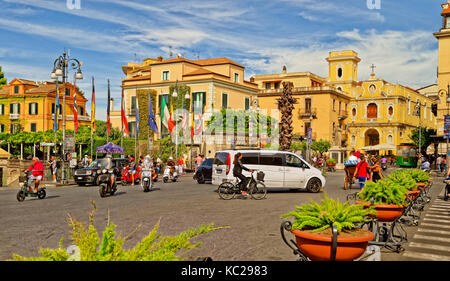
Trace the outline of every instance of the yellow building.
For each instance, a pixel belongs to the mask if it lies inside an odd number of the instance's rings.
[[[442,17],[443,23],[442,27],[439,32],[434,33],[434,35],[438,40],[439,47],[438,54],[438,91],[439,99],[438,110],[438,114],[437,135],[442,136],[444,132],[444,115],[447,115],[450,109],[450,103],[447,102],[448,97],[450,97],[450,36],[450,2],[442,4],[442,11],[441,15]]]
[[[392,151],[381,150],[380,153],[396,153],[395,145],[412,142],[409,138],[411,131],[420,126],[435,129],[437,122],[436,117],[432,112],[432,105],[436,103],[434,98],[422,94],[418,91],[402,85],[395,85],[377,77],[372,73],[370,78],[362,81],[358,80],[358,64],[361,60],[356,52],[350,50],[330,52],[326,60],[329,65],[329,73],[327,78],[323,78],[308,72],[288,73],[284,69],[283,73],[267,75],[255,75],[251,80],[258,84],[260,91],[258,97],[260,108],[268,110],[277,108],[277,99],[282,95],[281,82],[290,82],[294,83],[293,94],[298,102],[295,106],[295,115],[293,119],[294,139],[307,136],[308,127],[312,128],[312,137],[316,140],[326,140],[330,142],[336,152],[355,149],[359,149],[380,144],[391,145]],[[420,118],[415,114],[418,108],[420,104]],[[344,158],[340,155],[332,157]]]
[[[0,91],[0,133],[14,133],[22,130],[26,132],[37,132],[51,130],[53,129],[55,104],[56,100],[56,84],[53,82],[37,82],[15,78],[8,85],[3,87]],[[66,105],[65,109],[66,117],[66,129],[70,130],[74,130],[73,89],[73,85],[66,83]],[[77,93],[78,116],[79,126],[86,125],[90,125],[91,118],[87,115],[86,108],[87,99],[78,92]],[[62,114],[63,96],[64,90],[62,85],[59,85],[59,95],[61,109],[59,117],[59,128],[62,129]]]
[[[177,56],[178,57],[166,60],[161,57],[157,59],[147,59],[141,64],[131,63],[121,68],[127,77],[121,82],[125,95],[125,110],[130,129],[134,133],[136,119],[135,112],[137,90],[154,90],[157,94],[157,102],[152,106],[157,106],[156,114],[156,121],[163,137],[168,136],[168,132],[161,124],[160,109],[162,98],[167,99],[171,86],[182,85],[190,87],[190,99],[203,102],[204,121],[203,128],[206,122],[213,113],[225,108],[237,110],[248,110],[256,99],[258,92],[257,84],[244,80],[245,67],[227,58],[218,58],[198,60],[191,60]],[[199,147],[203,145],[200,150],[208,156],[214,156],[216,146],[205,147],[203,140],[199,140],[194,143]],[[154,138],[162,138],[160,134]],[[192,105],[190,111],[192,112]]]

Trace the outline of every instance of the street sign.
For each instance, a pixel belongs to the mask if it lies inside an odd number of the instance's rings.
[[[74,151],[75,145],[75,139],[73,135],[66,135],[64,141],[65,151]]]
[[[450,115],[445,115],[444,118],[444,139],[449,139],[450,137]]]
[[[42,147],[48,147],[56,145],[53,143],[47,143],[41,142],[40,145]]]

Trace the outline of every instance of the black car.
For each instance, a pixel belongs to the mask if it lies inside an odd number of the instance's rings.
[[[89,166],[85,168],[80,168],[75,170],[74,175],[74,179],[76,183],[80,186],[85,186],[83,185],[89,184],[98,185],[97,178],[97,170],[104,168],[105,163],[105,159],[95,159]],[[114,166],[118,168],[119,174],[115,176],[117,176],[120,181],[122,171],[124,167],[128,165],[129,161],[128,158],[114,158],[112,159]]]
[[[208,158],[203,161],[197,169],[196,173],[195,173],[193,178],[200,184],[204,184],[206,182],[212,182],[212,167],[214,159],[215,158]]]

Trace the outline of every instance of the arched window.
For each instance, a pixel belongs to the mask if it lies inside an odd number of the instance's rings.
[[[352,111],[352,116],[355,117],[356,117],[357,112],[356,108],[353,108]]]
[[[389,106],[388,111],[388,115],[391,116],[392,116],[394,111],[393,106]]]
[[[377,105],[374,103],[370,103],[367,107],[367,118],[377,118],[378,114],[377,109],[378,111]]]
[[[387,139],[388,144],[393,144],[393,136],[391,135],[389,135],[388,134]]]

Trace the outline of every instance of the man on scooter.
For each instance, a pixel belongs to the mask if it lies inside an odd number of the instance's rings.
[[[170,174],[173,179],[173,175],[175,168],[175,162],[174,162],[172,157],[169,157],[169,162],[168,160],[167,165],[170,169]]]
[[[39,161],[39,158],[35,157],[32,158],[32,162],[33,164],[26,170],[29,171],[33,171],[32,176],[28,179],[30,179],[30,181],[35,181],[35,192],[33,193],[37,193],[38,191],[39,184],[42,179],[44,175],[44,168],[43,164]],[[31,182],[30,183],[30,187],[29,192],[33,192],[31,186]]]
[[[136,166],[136,163],[134,161],[134,157],[132,157],[130,158],[129,171],[132,177],[132,185],[136,184],[135,183]]]
[[[116,171],[114,164],[112,160],[112,156],[111,155],[107,155],[105,158],[106,160],[106,164],[105,169],[109,169],[114,168],[114,172],[110,174],[111,187],[112,186],[114,186],[115,179],[115,175]]]

